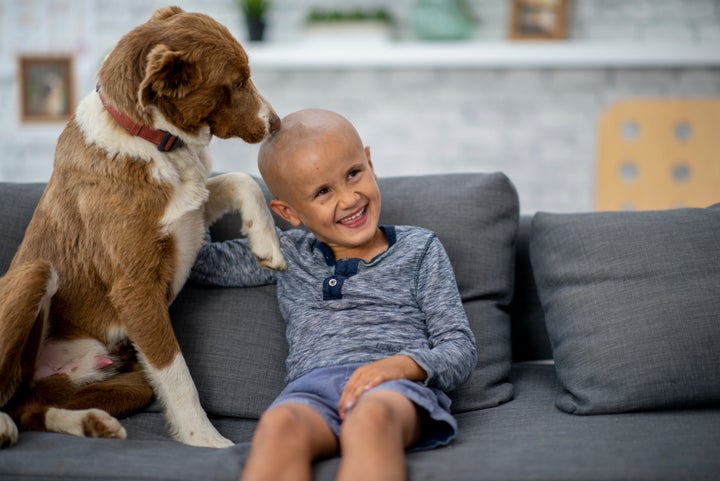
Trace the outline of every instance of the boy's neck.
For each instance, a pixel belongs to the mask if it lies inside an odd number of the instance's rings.
[[[359,258],[366,262],[370,262],[375,257],[388,249],[388,241],[384,231],[379,227],[371,240],[363,245],[351,247],[339,246],[329,246],[336,260],[351,258]]]

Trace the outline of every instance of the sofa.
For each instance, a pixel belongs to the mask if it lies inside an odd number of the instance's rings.
[[[378,181],[383,195],[382,224],[418,224],[437,232],[451,259],[464,305],[478,344],[479,362],[469,381],[450,394],[459,427],[458,437],[447,447],[406,454],[410,481],[510,480],[720,480],[720,207],[644,212],[541,213],[520,215],[517,190],[502,172],[382,178]],[[41,432],[22,432],[17,446],[0,451],[0,480],[238,480],[258,417],[284,385],[286,345],[273,285],[254,288],[219,288],[188,283],[170,307],[174,328],[205,408],[218,430],[238,444],[225,450],[186,446],[170,439],[159,404],[121,420],[129,435],[125,440],[96,439]],[[0,271],[5,273],[43,189],[43,184],[1,183],[0,188]],[[232,213],[210,228],[214,240],[238,236],[240,218]],[[315,480],[334,480],[340,458],[331,458],[314,464]]]

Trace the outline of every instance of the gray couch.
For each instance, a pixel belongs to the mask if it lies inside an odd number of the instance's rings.
[[[540,214],[520,217],[515,189],[503,174],[468,174],[381,179],[384,224],[419,224],[439,233],[456,271],[459,288],[479,346],[479,365],[467,384],[451,394],[460,435],[449,447],[406,455],[410,480],[720,480],[720,219],[720,207],[637,213]],[[206,409],[221,432],[238,444],[221,450],[185,446],[169,439],[159,406],[155,405],[122,421],[128,432],[128,440],[89,439],[39,432],[23,432],[16,446],[0,452],[0,479],[177,480],[237,480],[240,474],[258,416],[283,386],[286,346],[273,286],[247,289],[217,288],[187,284],[171,308],[174,327]],[[37,184],[5,184],[0,185],[0,273],[6,270],[44,186]],[[230,214],[212,228],[214,239],[236,236],[239,219]],[[339,463],[337,458],[316,463],[315,480],[333,480]]]

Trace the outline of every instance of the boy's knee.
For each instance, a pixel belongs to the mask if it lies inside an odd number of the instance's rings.
[[[360,400],[348,415],[342,426],[342,431],[350,431],[356,426],[366,433],[371,430],[374,431],[383,431],[392,429],[394,425],[398,422],[394,407],[390,402],[380,397],[375,397],[369,396]]]
[[[279,405],[268,410],[261,415],[259,422],[258,428],[270,435],[284,436],[289,434],[295,436],[303,432],[304,425],[300,415],[292,407],[284,405]]]
[[[329,456],[335,454],[338,446],[335,435],[320,414],[307,405],[296,403],[287,403],[278,405],[266,411],[261,417],[253,439],[253,443],[272,447],[274,453],[278,449],[282,449],[284,453],[291,455],[300,455],[309,460],[319,456]]]
[[[417,440],[420,434],[420,422],[418,410],[414,403],[403,395],[392,391],[378,391],[362,398],[350,412],[341,426],[341,443],[347,444],[362,441],[395,439],[407,447]]]

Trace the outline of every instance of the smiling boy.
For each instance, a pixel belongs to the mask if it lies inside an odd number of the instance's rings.
[[[280,273],[263,270],[254,260],[244,239],[204,245],[191,275],[196,281],[221,285],[246,286],[277,282],[279,307],[285,320],[289,348],[287,386],[259,420],[242,480],[311,480],[313,460],[342,453],[337,479],[405,480],[404,450],[408,448],[426,449],[450,443],[457,429],[445,391],[455,389],[468,378],[476,363],[476,344],[465,315],[447,254],[433,232],[411,226],[380,226],[381,197],[368,147],[364,147],[356,129],[343,117],[327,110],[307,109],[286,116],[280,129],[262,144],[258,158],[261,174],[275,198],[269,203],[273,211],[297,228],[279,233],[288,271]]]

